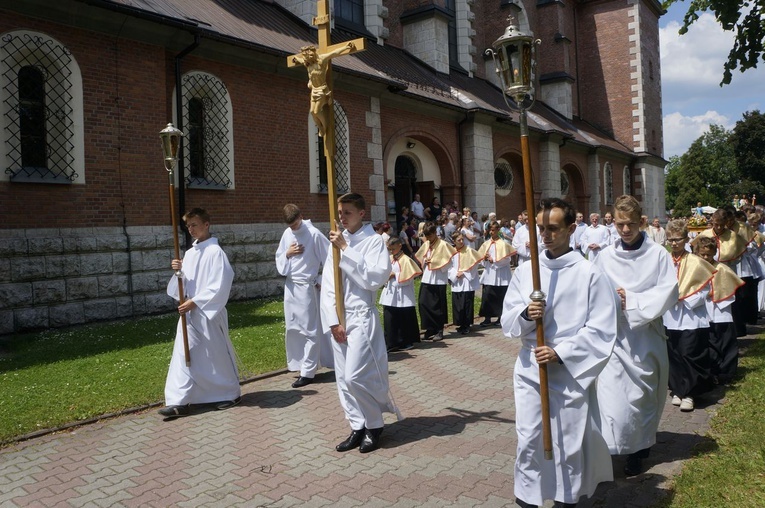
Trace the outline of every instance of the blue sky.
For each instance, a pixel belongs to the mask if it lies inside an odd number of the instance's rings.
[[[682,155],[696,139],[709,129],[709,124],[717,124],[731,130],[746,111],[759,110],[765,113],[765,64],[761,63],[756,69],[751,69],[742,74],[738,70],[734,70],[731,84],[720,87],[724,63],[733,44],[733,32],[724,32],[712,14],[705,13],[696,21],[685,35],[678,35],[682,19],[690,3],[686,1],[673,4],[660,21],[664,140],[664,156],[667,160],[674,155]]]

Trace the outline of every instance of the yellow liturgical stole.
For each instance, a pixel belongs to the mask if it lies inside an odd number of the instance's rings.
[[[456,255],[459,255],[459,272],[466,272],[470,271],[473,267],[479,263],[482,259],[477,251],[467,246],[463,246],[461,250],[456,250]]]
[[[503,240],[500,239],[496,240],[490,240],[483,243],[480,248],[479,254],[483,260],[491,245],[495,245],[495,257],[494,262],[497,262],[516,253],[516,250],[509,244]]]
[[[736,226],[735,233],[739,235],[746,243],[748,245],[752,241],[757,239],[758,232],[756,231],[747,224],[736,221]],[[758,246],[761,244],[759,242]]]
[[[712,283],[712,301],[716,303],[727,299],[733,295],[739,288],[745,284],[743,280],[739,278],[733,270],[723,263],[718,263],[715,265],[716,271]]]
[[[705,230],[698,235],[700,237],[708,237],[716,240],[718,251],[718,260],[725,263],[733,261],[739,258],[745,253],[748,243],[743,236],[737,234],[731,230],[724,231],[719,237],[715,236],[714,232],[711,228]]]
[[[408,256],[403,253],[403,251],[399,251],[398,258],[391,256],[391,264],[398,263],[400,271],[398,275],[397,282],[402,283],[406,282],[422,274],[422,271],[418,265]]]
[[[422,265],[424,265],[426,256],[430,258],[430,270],[439,270],[448,264],[456,251],[451,245],[442,240],[438,239],[434,244],[433,248],[431,250],[430,242],[426,241],[415,255]]]
[[[689,297],[703,289],[714,278],[715,269],[712,265],[700,257],[693,254],[689,253],[682,255],[678,262],[673,255],[673,261],[677,268],[677,274],[679,290],[679,301]]]

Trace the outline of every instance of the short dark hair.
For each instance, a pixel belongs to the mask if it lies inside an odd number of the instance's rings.
[[[283,207],[284,220],[286,224],[290,224],[294,222],[301,216],[301,212],[298,206],[294,204],[290,203]]]
[[[717,247],[716,242],[713,238],[702,236],[697,238],[698,239],[696,244],[694,248],[694,253],[698,254],[701,249],[708,250],[714,255],[717,251]]]
[[[432,234],[436,234],[437,232],[437,227],[435,223],[430,221],[429,221],[424,224],[422,231],[423,236],[428,236]]]
[[[190,219],[196,217],[200,219],[204,222],[210,223],[210,216],[205,209],[196,207],[186,212],[182,218],[186,223]]]
[[[398,245],[402,244],[400,237],[396,236],[392,236],[387,240],[387,245],[390,246]]]
[[[355,206],[359,210],[366,210],[365,200],[363,196],[359,194],[355,193],[346,193],[338,198],[337,202],[341,204],[351,204]]]
[[[570,203],[558,198],[546,198],[541,200],[537,208],[537,214],[545,211],[549,211],[555,208],[561,209],[564,215],[564,222],[566,226],[568,226],[574,223],[576,218],[576,210]]]

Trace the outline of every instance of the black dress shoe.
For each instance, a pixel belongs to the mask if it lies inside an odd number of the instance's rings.
[[[313,383],[314,380],[315,379],[301,376],[291,385],[294,388],[299,388],[310,384]]]
[[[159,410],[158,413],[163,416],[167,419],[174,419],[179,417],[188,416],[190,413],[190,407],[187,403],[187,405],[176,405],[168,406]]]
[[[359,446],[364,436],[366,430],[367,429],[363,428],[359,430],[352,430],[352,431],[348,438],[336,446],[336,450],[339,452],[343,452],[348,451],[355,448]]]
[[[624,468],[624,472],[625,476],[629,477],[639,475],[642,471],[642,458],[634,454],[630,454],[632,455],[628,455]]]
[[[481,327],[487,327],[492,326],[492,325],[491,321],[487,319],[487,320],[482,321],[479,325]]]
[[[241,402],[241,396],[233,400],[225,401],[218,402],[216,405],[216,409],[219,410],[224,410],[232,407],[235,406]]]
[[[380,436],[383,430],[383,427],[375,429],[367,429],[360,444],[359,449],[360,453],[368,453],[373,451],[379,448]]]

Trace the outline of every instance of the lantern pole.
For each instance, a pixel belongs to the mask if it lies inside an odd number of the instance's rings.
[[[503,97],[508,108],[519,110],[520,137],[525,193],[527,208],[531,208],[528,215],[528,224],[532,274],[532,285],[533,291],[530,296],[531,301],[545,301],[546,295],[541,290],[538,242],[534,204],[533,176],[530,160],[529,137],[527,115],[527,111],[533,104],[533,74],[535,67],[535,50],[540,40],[534,40],[532,35],[521,32],[516,18],[511,14],[508,18],[509,24],[504,34],[493,43],[493,49],[487,49],[486,53],[491,55],[494,60],[496,71],[500,79],[503,91]],[[539,378],[542,418],[542,426],[544,457],[548,460],[553,459],[547,364],[539,364]],[[543,322],[540,318],[535,320],[537,347],[543,347],[545,343]],[[508,97],[513,97],[514,105],[509,102]]]
[[[178,160],[178,151],[182,135],[181,131],[175,128],[172,123],[168,123],[165,129],[160,132],[160,136],[164,155],[164,164],[169,177],[169,189],[170,211],[174,242],[174,259],[180,259],[180,254],[178,228],[178,222],[175,207],[175,190],[173,172]],[[184,354],[186,366],[190,367],[190,355],[187,328],[186,315],[181,313],[180,318],[181,318]],[[183,275],[181,269],[175,272],[178,284],[179,303],[183,304],[185,300],[185,296],[183,284]]]

